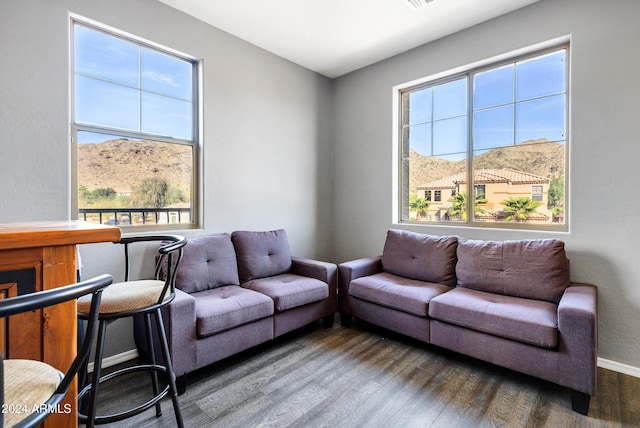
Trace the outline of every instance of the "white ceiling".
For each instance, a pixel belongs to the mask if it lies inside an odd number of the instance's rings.
[[[288,60],[329,77],[333,78],[376,62],[530,4],[540,0],[435,0],[415,10],[409,7],[408,0],[164,0],[158,0]]]

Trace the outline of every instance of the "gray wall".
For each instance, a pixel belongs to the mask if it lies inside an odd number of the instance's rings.
[[[640,198],[636,197],[640,171],[637,164],[640,157],[639,133],[640,57],[638,46],[640,39],[640,2],[633,0],[596,1],[588,0],[544,0],[533,5],[334,80],[333,113],[334,118],[335,182],[335,258],[337,262],[381,253],[387,228],[397,227],[430,234],[455,234],[466,237],[488,239],[509,239],[539,237],[556,237],[566,241],[573,280],[594,283],[600,288],[599,356],[606,365],[626,364],[640,372],[640,265],[638,257]],[[530,233],[500,230],[436,226],[406,226],[393,224],[392,121],[392,86],[407,82],[566,35],[571,36],[570,191],[570,231],[566,233]]]
[[[187,234],[226,232],[240,229],[249,230],[287,229],[293,254],[331,260],[331,175],[330,80],[280,58],[153,0],[0,0],[0,222],[70,219],[71,176],[69,132],[69,11],[202,59],[204,64],[204,135],[202,147],[202,229]],[[83,277],[106,272],[119,275],[121,271],[120,254],[113,243],[81,246]],[[110,330],[108,356],[134,348],[128,323]]]

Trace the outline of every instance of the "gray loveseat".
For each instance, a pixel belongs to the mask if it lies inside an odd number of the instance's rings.
[[[587,415],[590,399],[596,388],[597,326],[597,288],[593,285],[570,282],[568,261],[563,242],[555,239],[508,241],[479,241],[450,236],[433,236],[398,230],[389,230],[382,255],[339,264],[339,309],[343,325],[349,326],[352,316],[417,339],[570,388],[573,410]]]
[[[282,230],[264,232],[237,231],[232,233],[203,236],[189,239],[184,249],[184,256],[176,278],[176,296],[163,313],[172,360],[181,393],[185,391],[188,373],[279,336],[320,319],[324,322],[325,327],[331,327],[337,307],[337,268],[334,264],[291,256],[286,232]],[[138,349],[144,354],[149,355],[141,319],[135,321],[135,336]]]

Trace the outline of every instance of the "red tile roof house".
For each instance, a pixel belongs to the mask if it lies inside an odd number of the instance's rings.
[[[500,169],[476,169],[474,179],[474,195],[483,195],[486,202],[477,206],[482,209],[475,212],[475,220],[491,221],[503,218],[506,214],[501,201],[511,198],[528,197],[535,201],[541,201],[536,214],[527,220],[532,221],[551,222],[553,217],[547,207],[550,179],[533,174],[506,168]],[[428,220],[445,219],[453,205],[453,197],[467,185],[468,178],[466,171],[417,186],[418,196],[431,201],[426,213]]]

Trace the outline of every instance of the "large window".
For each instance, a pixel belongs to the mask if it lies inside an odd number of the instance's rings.
[[[565,206],[568,98],[568,45],[473,69],[463,73],[405,88],[400,90],[400,127],[399,132],[401,156],[400,181],[400,220],[411,222],[435,222],[444,223],[562,229],[566,228]],[[431,194],[452,196],[432,199]]]
[[[119,34],[115,34],[80,22],[73,22],[73,137],[76,149],[77,195],[78,218],[89,221],[123,226],[162,225],[166,227],[195,227],[197,223],[195,203],[195,170],[197,151],[197,63],[192,59]]]

